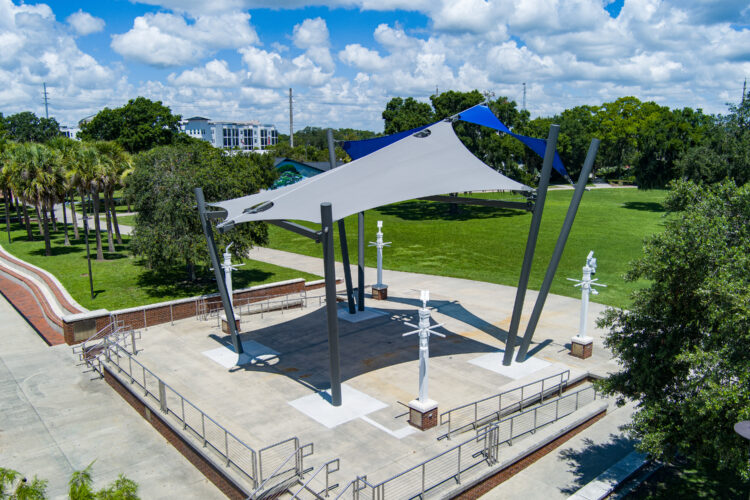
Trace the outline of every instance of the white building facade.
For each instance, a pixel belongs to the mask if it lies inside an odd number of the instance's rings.
[[[59,128],[60,134],[70,139],[79,140],[77,136],[80,131],[80,127],[74,126],[69,126],[61,125]]]
[[[261,152],[278,143],[278,133],[274,125],[261,123],[257,121],[240,122],[216,121],[201,117],[193,117],[180,121],[181,131],[192,137],[207,141],[215,147],[228,150]]]

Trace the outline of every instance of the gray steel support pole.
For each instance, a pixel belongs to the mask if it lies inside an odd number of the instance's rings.
[[[349,313],[354,315],[356,311],[354,303],[352,280],[348,250],[348,244],[346,238],[345,222],[342,218],[338,222],[342,259],[347,295]],[[329,156],[330,170],[336,168],[335,146],[332,129],[327,129],[326,133]]]
[[[343,218],[338,221],[338,226],[343,265],[347,296],[348,308],[350,314],[355,314],[356,312],[353,293],[353,288],[348,249],[348,244],[346,236],[345,222]]]
[[[194,189],[200,221],[206,238],[211,263],[213,267],[219,292],[225,312],[234,349],[237,354],[242,354],[244,351],[236,327],[235,317],[227,291],[226,284],[224,280],[224,274],[220,264],[211,226],[206,216],[205,201],[202,188],[198,187]]]
[[[525,361],[527,352],[532,339],[562,255],[587,183],[600,143],[600,139],[593,139],[591,143],[570,204],[543,282],[532,313],[528,323],[527,328],[517,354],[516,361],[521,362]]]
[[[336,297],[336,288],[332,210],[331,203],[325,202],[321,204],[321,219],[323,235],[321,241],[323,248],[327,316],[329,351],[331,394],[331,401],[333,406],[341,406],[341,384],[337,306]]]
[[[365,269],[364,256],[365,252],[364,229],[364,212],[360,212],[358,215],[358,293],[357,306],[359,311],[365,311]]]
[[[556,148],[556,144],[559,132],[559,125],[551,125],[548,136],[540,179],[536,194],[537,194],[528,237],[515,301],[502,364],[508,366],[512,363],[514,349],[531,268],[546,197],[548,185]]]

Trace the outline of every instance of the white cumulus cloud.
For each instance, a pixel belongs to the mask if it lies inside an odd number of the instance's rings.
[[[66,21],[74,30],[79,35],[84,36],[93,33],[103,31],[105,26],[105,22],[102,18],[95,17],[90,14],[79,9],[76,13],[74,13],[67,17]]]
[[[177,66],[197,62],[214,51],[226,48],[237,48],[257,43],[259,39],[254,29],[250,24],[250,13],[224,13],[216,15],[200,15],[190,24],[184,16],[168,13],[157,13],[136,17],[133,26],[127,33],[113,35],[111,47],[126,58],[159,67]]]
[[[326,23],[321,17],[313,19],[306,19],[300,24],[294,26],[292,39],[295,46],[305,50],[308,57],[327,71],[332,71],[335,66],[329,50],[330,44],[329,33]]]

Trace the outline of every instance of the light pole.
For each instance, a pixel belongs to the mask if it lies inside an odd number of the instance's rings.
[[[437,414],[437,402],[429,399],[428,392],[429,360],[429,340],[431,334],[446,337],[433,329],[444,325],[438,324],[430,327],[430,312],[426,305],[429,300],[429,290],[421,290],[420,297],[423,305],[419,310],[419,325],[414,325],[405,321],[406,325],[417,329],[402,335],[407,336],[418,333],[419,337],[419,394],[418,399],[409,402],[411,424],[423,430],[436,426]]]
[[[89,280],[90,288],[90,295],[92,300],[94,299],[93,282],[91,263],[90,252],[89,238],[88,225],[88,217],[84,214],[83,218],[86,249],[88,269]]]
[[[230,303],[233,311],[233,294],[232,275],[232,271],[237,270],[237,267],[244,266],[244,264],[233,265],[231,261],[231,253],[229,252],[230,248],[233,244],[233,242],[231,242],[225,247],[225,251],[223,255],[224,261],[221,267],[222,267],[225,273],[225,281]]]
[[[377,221],[378,232],[376,234],[376,242],[370,242],[368,246],[375,246],[377,250],[377,284],[372,286],[372,299],[384,300],[387,299],[387,285],[382,284],[382,272],[383,248],[391,245],[391,242],[384,242],[382,230],[383,222],[381,221]]]
[[[567,278],[568,280],[577,282],[576,287],[580,286],[582,293],[581,315],[580,316],[579,331],[577,335],[573,337],[571,344],[571,350],[573,355],[584,359],[590,357],[592,353],[593,339],[586,335],[586,330],[588,311],[589,298],[590,294],[598,295],[598,291],[593,286],[607,286],[595,282],[599,279],[591,279],[592,274],[596,274],[597,260],[593,256],[595,251],[591,250],[587,256],[585,265],[582,269],[583,273],[581,280]]]

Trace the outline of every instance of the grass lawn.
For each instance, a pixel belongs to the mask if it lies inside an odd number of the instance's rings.
[[[69,231],[72,245],[65,248],[62,224],[58,224],[59,231],[51,235],[53,255],[49,257],[44,256],[44,242],[34,221],[32,225],[35,241],[31,242],[26,241],[26,233],[21,224],[11,223],[12,244],[8,244],[5,229],[4,206],[0,206],[0,224],[3,230],[0,241],[8,252],[19,258],[53,273],[79,303],[90,310],[104,308],[113,310],[197,295],[216,292],[215,282],[210,278],[214,275],[205,268],[196,283],[186,280],[186,274],[182,269],[163,275],[149,270],[130,254],[128,248],[129,238],[123,235],[123,245],[116,245],[116,253],[106,253],[106,232],[103,236],[105,261],[97,262],[95,258],[95,240],[92,232],[90,237],[92,256],[92,272],[94,280],[94,300],[90,296],[85,244],[81,230],[81,240],[72,240],[73,232]],[[232,274],[235,289],[266,283],[296,278],[315,280],[320,277],[290,269],[245,259],[245,265]]]
[[[384,221],[384,239],[394,244],[384,250],[384,266],[389,269],[464,278],[513,286],[517,285],[531,217],[530,212],[477,206],[460,206],[458,215],[451,215],[447,204],[412,200],[367,211],[365,215],[365,232],[367,241],[375,241],[376,220]],[[580,298],[580,290],[565,278],[580,278],[587,253],[594,249],[598,262],[597,278],[609,287],[600,289],[600,295],[591,298],[596,302],[619,307],[628,307],[631,292],[645,283],[626,283],[622,278],[631,261],[642,255],[642,242],[645,237],[661,230],[664,212],[661,204],[666,191],[643,191],[635,189],[594,189],[585,193],[552,286],[551,293]],[[548,194],[529,284],[530,289],[539,289],[572,196],[573,190],[552,190]],[[274,226],[269,226],[269,247],[321,257],[322,253],[320,246],[306,238]],[[357,226],[356,215],[345,219],[351,263],[357,261]],[[375,248],[366,249],[365,261],[368,266],[376,266]],[[509,196],[489,193],[487,197]]]
[[[135,225],[135,216],[133,215],[123,216],[119,216],[119,214],[117,218],[120,225],[133,226]]]

